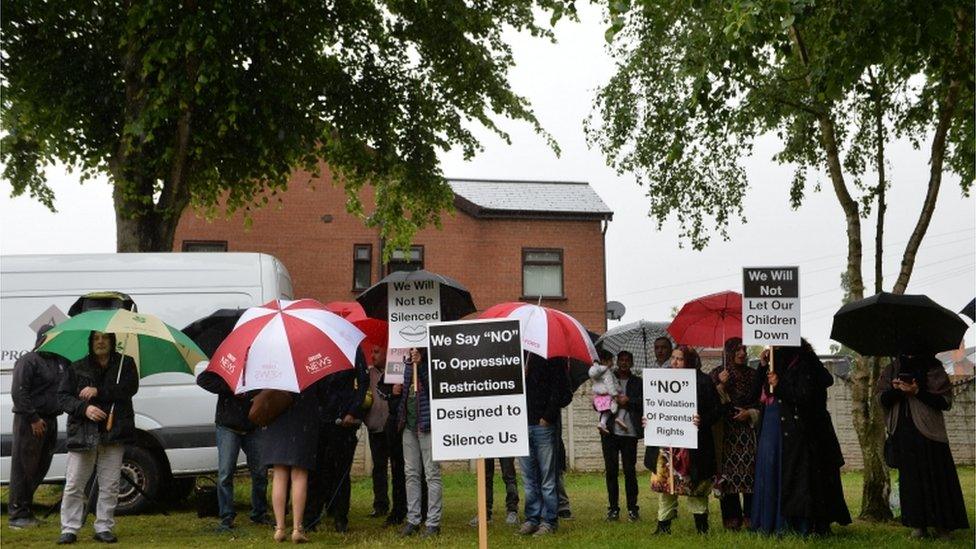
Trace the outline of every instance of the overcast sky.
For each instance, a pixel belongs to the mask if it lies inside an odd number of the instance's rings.
[[[829,186],[819,193],[810,193],[798,211],[788,208],[791,167],[776,164],[770,159],[778,149],[775,139],[762,139],[745,163],[751,182],[745,205],[748,223],[732,225],[727,243],[716,237],[704,252],[679,247],[677,222],[666,223],[660,231],[647,215],[648,203],[644,192],[630,176],[616,176],[598,151],[587,149],[581,123],[591,111],[596,88],[609,79],[615,65],[606,52],[599,12],[587,6],[581,24],[559,23],[557,44],[512,34],[518,66],[510,74],[514,90],[530,99],[541,124],[555,137],[564,153],[558,158],[527,125],[501,122],[513,137],[511,147],[487,132],[479,132],[486,151],[468,163],[457,152],[441,155],[447,177],[588,181],[615,213],[606,236],[608,299],[622,302],[628,308],[623,321],[669,319],[671,309],[694,297],[729,289],[740,291],[742,266],[799,265],[803,332],[820,352],[828,352],[831,316],[840,305],[839,277],[847,261],[844,216]],[[57,197],[58,214],[52,214],[28,197],[9,198],[10,184],[0,183],[0,250],[3,254],[109,252],[116,250],[110,187],[104,179],[79,185],[77,177],[57,169],[49,172]],[[959,310],[976,294],[976,239],[974,197],[963,197],[956,177],[944,178],[937,209],[918,256],[908,293],[924,293],[950,309]],[[902,252],[920,211],[928,175],[927,154],[902,142],[889,147],[891,186],[885,236],[885,289],[890,289],[897,274]],[[874,217],[863,222],[865,286],[873,290]],[[976,337],[972,328],[967,333],[967,345],[973,345]]]

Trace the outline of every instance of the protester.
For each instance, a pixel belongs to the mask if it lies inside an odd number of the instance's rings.
[[[889,465],[898,469],[902,524],[912,528],[911,537],[920,538],[929,536],[928,528],[932,528],[932,535],[937,538],[949,538],[951,530],[969,528],[969,521],[955,465],[950,451],[943,412],[951,408],[953,387],[940,362],[932,356],[919,355],[915,356],[902,355],[893,363],[885,366],[877,387],[881,403],[885,410],[889,440],[886,446],[886,455]]]
[[[405,468],[403,450],[403,438],[398,425],[398,412],[402,398],[402,385],[385,383],[385,380],[376,386],[376,393],[380,399],[386,402],[389,412],[384,428],[384,433],[387,447],[389,451],[392,504],[390,512],[384,524],[386,526],[394,526],[402,524],[406,518],[407,510]],[[421,508],[427,510],[426,483],[421,482],[422,492]],[[385,363],[386,357],[386,348],[381,350]]]
[[[502,475],[506,490],[506,525],[517,525],[519,520],[518,513],[519,498],[514,458],[506,457],[497,459]],[[485,458],[486,482],[487,523],[492,523],[492,510],[494,501],[493,494],[494,467],[496,459],[492,458]],[[470,527],[477,527],[479,522],[477,514],[469,522]]]
[[[372,466],[373,510],[369,516],[373,518],[384,517],[390,514],[390,496],[387,488],[388,484],[388,467],[391,450],[386,432],[386,428],[389,418],[389,404],[387,400],[381,397],[380,389],[386,366],[386,348],[374,345],[371,354],[371,360],[369,389],[372,396],[372,404],[364,420],[367,429]],[[394,484],[394,493],[396,488]]]
[[[598,414],[598,422],[597,427],[602,436],[610,433],[610,428],[608,424],[616,415],[618,407],[617,396],[622,392],[613,368],[613,354],[603,349],[598,349],[599,360],[589,369],[588,374],[592,382],[591,388],[593,395],[593,406]],[[617,419],[620,425],[625,427],[618,417]]]
[[[364,414],[363,404],[371,381],[362,349],[357,349],[354,368],[329,375],[316,384],[317,390],[315,396],[319,406],[318,422],[319,432],[315,466],[309,472],[309,494],[305,510],[305,526],[307,530],[315,529],[324,511],[332,516],[335,532],[347,532],[351,493],[350,472],[358,439],[356,435]]]
[[[426,525],[421,537],[431,537],[439,534],[442,509],[442,486],[439,462],[433,461],[430,428],[430,399],[426,349],[410,348],[410,361],[405,370],[405,384],[394,388],[394,395],[403,395],[398,410],[398,424],[402,434],[406,484],[407,512],[406,522],[399,535],[407,537],[420,531],[422,516],[421,469],[425,475],[428,494]]]
[[[840,479],[840,468],[844,462],[830,416],[826,408],[827,389],[833,382],[832,376],[824,367],[807,341],[802,339],[800,347],[776,347],[774,355],[774,368],[770,368],[767,349],[761,357],[760,378],[766,377],[761,396],[763,406],[757,453],[756,473],[751,521],[752,530],[768,534],[826,535],[830,533],[830,523],[849,524],[851,520],[843,495]]]
[[[557,428],[562,407],[568,405],[572,398],[567,374],[561,365],[551,364],[540,356],[530,353],[525,376],[529,446],[529,456],[519,457],[525,493],[525,521],[518,532],[523,535],[544,536],[555,532],[558,527],[558,498],[557,493],[558,459],[556,455],[559,434]]]
[[[666,336],[660,336],[655,339],[653,343],[653,349],[656,362],[649,367],[665,368],[669,368],[671,357],[673,350],[673,342]],[[644,449],[644,457],[643,462],[646,469],[653,471],[656,467],[659,448],[655,447],[649,446]]]
[[[254,524],[273,525],[272,519],[268,515],[267,496],[268,471],[261,455],[262,444],[260,439],[262,432],[248,417],[255,392],[237,395],[218,373],[206,370],[197,377],[197,383],[201,388],[218,395],[215,413],[216,439],[218,457],[217,494],[220,521],[217,527],[218,533],[233,530],[235,517],[233,480],[237,467],[237,460],[241,449],[245,453],[251,481],[251,508],[250,519]]]
[[[754,480],[757,439],[755,425],[759,416],[759,393],[761,385],[758,373],[747,365],[747,352],[740,337],[727,339],[724,345],[723,366],[711,371],[711,378],[716,387],[723,407],[722,420],[717,425],[721,432],[721,442],[718,449],[719,470],[715,476],[714,490],[719,496],[723,524],[726,529],[737,530],[742,527],[749,528]]]
[[[638,441],[643,438],[642,417],[643,419],[643,388],[641,380],[632,376],[633,356],[629,351],[624,350],[617,353],[617,370],[615,376],[620,388],[620,394],[614,397],[619,407],[611,421],[609,433],[601,433],[601,444],[605,467],[605,473],[609,504],[606,520],[615,521],[619,519],[620,509],[619,505],[618,460],[623,469],[628,515],[630,522],[639,520],[638,489],[636,470],[637,448]]]
[[[132,398],[140,387],[138,374],[133,358],[116,353],[116,334],[92,331],[88,340],[89,354],[67,368],[58,388],[58,405],[68,416],[66,445],[68,452],[61,512],[61,534],[57,544],[73,544],[84,521],[87,496],[84,489],[95,470],[99,492],[97,500],[94,540],[113,544],[118,540],[113,531],[115,524],[114,515],[118,497],[124,445],[135,441],[135,424]]]
[[[36,526],[41,522],[33,516],[32,506],[34,494],[48,472],[54,452],[58,429],[57,418],[61,413],[57,397],[58,388],[68,361],[54,354],[36,350],[43,343],[45,334],[54,325],[44,325],[38,331],[34,350],[21,356],[14,365],[10,389],[13,406],[13,414],[10,481],[8,508],[9,527],[14,530]]]
[[[670,447],[660,448],[651,481],[652,490],[659,493],[658,524],[654,534],[671,534],[671,521],[677,516],[678,496],[686,496],[688,506],[693,515],[697,532],[703,534],[708,532],[708,496],[715,471],[715,458],[714,443],[711,427],[719,418],[720,406],[718,394],[708,375],[701,372],[701,362],[698,354],[694,349],[682,345],[673,350],[671,360],[671,368],[687,368],[697,370],[696,383],[697,409],[693,415],[692,423],[697,427],[697,449],[675,448]]]
[[[296,543],[308,542],[304,527],[304,520],[308,491],[309,470],[315,468],[319,436],[318,413],[318,394],[320,381],[299,394],[291,394],[292,404],[267,426],[261,436],[261,454],[264,462],[273,468],[272,502],[275,518],[274,541],[281,542],[288,538],[286,530],[286,508],[290,494],[292,513],[292,527],[291,540]]]

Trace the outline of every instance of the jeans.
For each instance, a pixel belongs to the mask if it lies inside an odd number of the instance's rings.
[[[61,517],[61,532],[77,534],[83,524],[87,499],[85,489],[93,471],[96,471],[98,490],[94,528],[95,532],[111,532],[115,524],[114,515],[119,493],[121,469],[125,447],[121,444],[99,444],[95,449],[83,451],[69,451],[67,456],[66,479],[62,500]]]
[[[554,528],[558,525],[557,510],[558,506],[557,485],[557,473],[555,450],[557,429],[553,426],[529,425],[529,456],[519,457],[525,493],[525,521],[535,524],[545,523]]]
[[[636,471],[637,438],[612,434],[601,436],[601,444],[605,466],[605,473],[608,498],[608,509],[619,511],[619,490],[618,477],[619,465],[622,464],[627,504],[627,510],[635,512],[639,511],[638,500],[638,485]]]
[[[45,435],[40,438],[34,436],[29,417],[18,413],[13,415],[13,438],[11,456],[10,485],[8,512],[10,520],[33,518],[32,503],[36,490],[45,477],[50,467],[57,438],[58,425],[56,417],[42,418],[46,427]]]
[[[442,486],[439,462],[433,462],[431,433],[418,432],[407,429],[402,435],[406,485],[407,513],[406,520],[410,523],[416,525],[420,524],[422,517],[421,507],[422,503],[421,469],[426,477],[426,482],[428,490],[428,500],[426,524],[430,527],[439,526],[442,512]]]
[[[218,473],[217,492],[220,521],[228,525],[232,524],[236,514],[234,507],[233,479],[236,471],[239,452],[243,450],[246,456],[251,479],[251,519],[257,521],[266,516],[268,509],[266,496],[268,480],[267,468],[262,464],[260,442],[260,430],[242,434],[217,424],[216,429],[216,439],[218,454]]]
[[[519,499],[515,467],[514,462],[514,458],[497,458],[506,490],[506,512],[518,512]],[[486,480],[486,495],[487,511],[488,517],[492,517],[494,468],[495,458],[485,458]]]

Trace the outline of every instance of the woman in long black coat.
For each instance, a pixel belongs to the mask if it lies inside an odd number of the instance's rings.
[[[878,391],[881,404],[885,408],[887,425],[892,451],[889,457],[895,463],[888,463],[899,469],[899,492],[902,511],[901,522],[912,529],[912,537],[920,538],[928,535],[927,528],[932,528],[934,537],[946,538],[951,530],[968,528],[969,522],[958,477],[949,446],[943,413],[951,407],[952,399],[951,383],[940,362],[932,356],[902,356],[884,369],[878,383]]]
[[[796,533],[802,535],[821,535],[829,533],[831,522],[847,525],[852,521],[844,499],[840,478],[840,468],[845,462],[826,406],[827,389],[833,382],[832,376],[824,367],[808,343],[804,339],[799,347],[783,347],[775,349],[774,368],[771,372],[764,354],[760,372],[765,379],[762,394],[763,409],[757,456],[756,475],[752,514],[752,529],[764,533]]]

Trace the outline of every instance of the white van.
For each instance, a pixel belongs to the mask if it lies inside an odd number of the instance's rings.
[[[273,256],[256,253],[122,253],[114,254],[0,256],[0,483],[9,483],[12,440],[12,400],[10,396],[12,369],[17,359],[33,347],[36,337],[35,329],[54,317],[63,319],[72,303],[84,293],[107,290],[124,292],[133,298],[140,312],[155,315],[178,330],[220,308],[247,308],[275,299],[293,298],[291,279],[284,265]],[[192,488],[195,475],[215,472],[217,464],[214,421],[216,396],[199,388],[192,374],[166,373],[144,377],[133,401],[139,442],[127,449],[123,469],[152,498],[184,497]],[[59,445],[46,481],[58,481],[64,478],[66,456],[64,447],[66,418],[62,415],[59,421]],[[118,511],[134,513],[149,503],[123,480]]]

